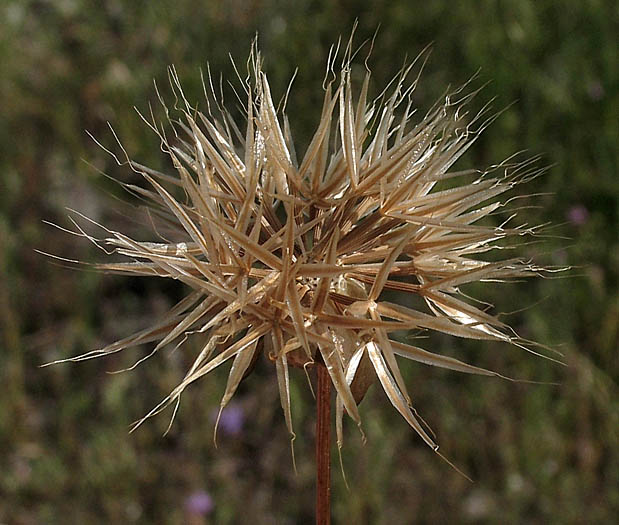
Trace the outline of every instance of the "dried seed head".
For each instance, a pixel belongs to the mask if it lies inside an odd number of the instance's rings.
[[[503,205],[496,197],[538,174],[534,159],[520,163],[510,159],[486,171],[450,169],[494,118],[488,106],[471,118],[465,111],[476,92],[466,93],[466,86],[451,93],[418,121],[413,120],[411,97],[417,81],[408,81],[414,63],[401,70],[388,91],[375,100],[368,99],[369,72],[356,96],[351,82],[351,52],[348,46],[340,76],[324,83],[325,94],[319,124],[303,157],[298,162],[287,118],[276,110],[258,50],[252,49],[249,80],[245,85],[246,130],[242,130],[222,106],[216,119],[210,111],[215,97],[211,90],[208,113],[201,113],[187,103],[175,70],[170,68],[171,85],[182,105],[180,120],[168,121],[175,135],[172,141],[153,119],[148,125],[157,133],[177,172],[173,175],[160,173],[129,160],[130,166],[147,180],[151,188],[130,188],[149,201],[150,210],[181,242],[138,241],[113,230],[105,242],[114,252],[132,261],[97,265],[102,270],[124,274],[166,277],[184,282],[191,291],[156,325],[99,350],[72,359],[81,360],[107,355],[141,343],[158,341],[153,351],[136,365],[169,343],[181,340],[189,331],[207,333],[207,342],[180,384],[135,426],[179,400],[184,388],[227,361],[233,361],[220,408],[225,407],[260,353],[274,362],[286,423],[292,435],[288,368],[309,366],[318,360],[326,365],[337,394],[337,432],[340,445],[344,411],[360,426],[358,405],[372,383],[378,382],[394,406],[432,449],[438,447],[415,414],[396,356],[467,373],[495,376],[499,374],[394,339],[391,333],[404,330],[430,330],[465,338],[522,343],[508,326],[465,299],[458,288],[475,281],[501,281],[535,275],[540,269],[518,258],[492,262],[481,258],[505,239],[534,233],[531,228],[510,225],[515,217],[497,227],[484,220]],[[429,311],[419,311],[384,299],[385,289],[418,296],[426,302]]]

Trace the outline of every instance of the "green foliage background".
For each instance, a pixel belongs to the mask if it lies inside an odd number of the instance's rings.
[[[298,475],[293,470],[272,367],[263,362],[236,395],[246,417],[241,435],[220,437],[218,450],[212,445],[213,413],[226,382],[224,369],[188,390],[171,433],[162,438],[169,419],[160,415],[129,436],[128,425],[147,411],[176,384],[186,368],[183,351],[165,352],[131,373],[115,375],[105,373],[131,364],[145,349],[94,362],[38,368],[41,363],[94,349],[147,325],[182,293],[175,285],[70,270],[36,253],[37,249],[73,259],[100,261],[105,257],[88,243],[43,224],[43,219],[68,227],[66,206],[108,224],[127,223],[113,197],[122,194],[98,169],[126,181],[136,178],[90,141],[84,129],[113,148],[109,120],[133,158],[152,167],[169,168],[155,138],[132,110],[156,102],[152,79],[165,86],[167,64],[175,64],[190,96],[200,100],[200,67],[233,78],[228,52],[242,65],[257,31],[273,91],[283,95],[296,66],[299,70],[287,107],[298,141],[304,144],[318,118],[325,61],[330,45],[340,34],[347,38],[357,17],[359,43],[381,25],[370,62],[376,90],[431,41],[434,49],[416,96],[422,111],[440,97],[448,84],[462,84],[481,68],[480,81],[493,80],[479,98],[497,97],[497,109],[516,101],[469,152],[465,163],[483,168],[525,148],[556,166],[524,191],[551,194],[524,201],[540,207],[523,211],[530,223],[553,222],[557,237],[523,249],[524,256],[542,252],[542,263],[578,266],[568,278],[474,288],[469,291],[505,312],[528,307],[508,318],[522,335],[561,349],[566,368],[506,346],[433,337],[425,345],[515,377],[560,383],[556,386],[514,384],[486,378],[469,377],[412,364],[404,370],[418,409],[435,431],[443,452],[476,481],[471,485],[426,448],[375,387],[361,406],[369,442],[363,446],[357,432],[349,428],[343,456],[350,492],[334,466],[333,510],[335,523],[613,523],[619,513],[619,414],[617,401],[619,292],[619,188],[617,147],[619,143],[619,7],[615,1],[485,0],[476,2],[304,0],[154,1],[4,0],[0,3],[0,486],[0,523],[311,523],[313,512],[313,404],[304,376],[295,373],[293,391]],[[190,494],[204,490],[214,499],[214,511],[202,518],[188,514],[185,503]]]

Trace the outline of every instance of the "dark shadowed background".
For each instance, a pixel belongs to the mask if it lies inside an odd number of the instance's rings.
[[[166,91],[168,64],[175,64],[190,100],[201,101],[200,68],[234,80],[229,52],[242,70],[256,31],[275,97],[282,96],[296,67],[299,71],[286,106],[296,140],[303,146],[318,120],[325,63],[330,44],[349,33],[356,17],[358,44],[380,27],[370,62],[375,93],[430,42],[434,48],[415,97],[423,112],[451,85],[462,84],[480,69],[479,84],[489,81],[478,102],[495,97],[497,111],[515,101],[469,152],[460,165],[486,167],[523,148],[556,166],[520,191],[546,194],[523,202],[539,206],[521,211],[529,224],[551,222],[553,236],[520,251],[546,264],[577,266],[567,278],[534,280],[517,284],[472,286],[466,291],[497,306],[495,311],[515,312],[506,319],[524,336],[554,346],[564,354],[565,368],[506,345],[433,336],[424,345],[512,376],[560,385],[526,385],[444,371],[409,362],[402,367],[417,408],[435,431],[443,452],[476,481],[471,484],[431,453],[376,387],[361,405],[368,442],[364,447],[355,428],[347,428],[343,459],[350,490],[346,489],[334,455],[333,515],[335,523],[611,523],[619,513],[619,414],[617,405],[619,292],[619,180],[617,170],[619,135],[619,9],[616,2],[570,0],[447,2],[388,0],[283,2],[267,0],[192,1],[2,0],[0,10],[0,523],[310,523],[313,515],[313,401],[303,373],[293,374],[292,396],[298,473],[294,473],[273,367],[264,361],[243,385],[221,423],[217,450],[212,443],[213,422],[227,376],[223,369],[187,390],[172,430],[164,437],[170,413],[158,416],[129,436],[128,428],[176,385],[186,368],[182,350],[167,350],[129,374],[107,374],[130,364],[148,349],[140,348],[97,361],[40,368],[39,364],[95,349],[148,325],[181,295],[180,285],[69,269],[33,251],[40,250],[72,259],[101,262],[106,257],[89,243],[45,224],[43,220],[69,227],[67,206],[106,224],[126,224],[132,208],[117,201],[124,194],[101,171],[127,182],[138,180],[88,138],[85,129],[118,153],[106,122],[110,121],[132,158],[145,165],[170,171],[157,139],[134,112],[157,102],[153,79]]]

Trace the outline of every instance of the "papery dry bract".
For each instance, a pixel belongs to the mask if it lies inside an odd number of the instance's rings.
[[[179,401],[184,388],[229,360],[233,360],[221,406],[226,405],[260,353],[273,360],[287,427],[293,436],[289,387],[289,367],[324,362],[337,392],[337,434],[341,446],[343,412],[362,425],[357,406],[372,383],[379,383],[393,405],[431,448],[438,448],[413,409],[396,357],[472,374],[500,375],[393,339],[391,333],[410,329],[439,331],[453,336],[521,344],[516,335],[501,321],[470,303],[459,292],[459,286],[476,281],[498,281],[536,274],[540,269],[518,258],[489,263],[480,257],[504,239],[533,233],[531,228],[481,222],[503,205],[495,198],[539,173],[534,161],[507,161],[485,172],[449,170],[495,117],[486,107],[476,115],[467,115],[466,107],[477,92],[466,92],[466,86],[448,95],[417,122],[413,121],[412,96],[416,83],[406,80],[414,64],[399,72],[389,92],[372,101],[368,97],[370,75],[368,71],[357,95],[353,94],[349,45],[338,81],[331,73],[336,53],[331,53],[320,121],[304,156],[297,162],[288,120],[275,106],[258,51],[252,50],[249,80],[243,84],[246,100],[244,130],[219,106],[219,119],[210,112],[217,103],[213,94],[206,114],[188,104],[174,69],[170,69],[171,84],[182,105],[180,120],[170,120],[167,133],[153,118],[149,125],[156,131],[176,170],[176,175],[163,174],[128,160],[132,168],[143,175],[151,189],[128,185],[130,190],[149,201],[151,215],[175,230],[180,242],[156,242],[156,228],[151,239],[142,242],[115,231],[105,242],[114,252],[132,261],[97,265],[102,270],[134,275],[155,276],[183,281],[192,291],[155,325],[107,347],[75,358],[81,360],[107,355],[141,343],[158,341],[150,356],[169,343],[182,340],[188,331],[207,333],[208,341],[179,385],[140,422]],[[430,311],[419,311],[383,299],[385,289],[423,297]],[[436,187],[451,178],[449,189]]]

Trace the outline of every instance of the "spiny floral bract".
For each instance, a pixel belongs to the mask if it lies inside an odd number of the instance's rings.
[[[393,339],[393,331],[431,330],[460,337],[520,344],[520,339],[501,321],[464,299],[458,287],[470,282],[503,280],[536,274],[539,269],[519,258],[490,262],[480,257],[506,238],[533,233],[531,227],[478,224],[504,205],[494,198],[538,174],[534,159],[522,162],[509,160],[488,170],[449,171],[493,119],[488,106],[475,115],[467,115],[466,108],[476,93],[460,88],[446,97],[417,122],[413,121],[412,95],[417,81],[406,80],[415,62],[404,68],[377,100],[368,99],[370,75],[367,71],[355,97],[351,81],[352,55],[348,46],[339,78],[332,72],[337,52],[330,54],[319,123],[303,157],[297,160],[287,117],[276,109],[258,51],[251,50],[248,79],[243,83],[245,120],[243,131],[211,93],[206,114],[188,104],[174,69],[170,69],[171,85],[181,105],[181,120],[168,120],[175,137],[171,140],[153,118],[150,124],[176,169],[176,175],[163,174],[128,159],[131,168],[141,174],[152,188],[129,187],[149,202],[150,214],[174,229],[180,242],[139,241],[113,230],[105,241],[112,251],[133,261],[97,265],[101,269],[125,274],[163,277],[183,281],[191,291],[155,325],[106,347],[72,359],[81,360],[107,355],[141,343],[158,341],[153,351],[138,363],[190,332],[204,332],[207,341],[180,384],[138,424],[179,400],[184,388],[231,359],[232,363],[220,408],[224,408],[261,353],[274,363],[287,428],[293,436],[288,368],[308,366],[319,360],[326,366],[335,389],[338,444],[342,443],[342,422],[344,411],[360,426],[358,406],[371,383],[378,382],[393,405],[431,448],[438,448],[414,410],[396,357],[467,373],[495,376],[500,374]],[[430,310],[423,312],[384,299],[384,290],[420,296]],[[216,105],[220,118],[212,116]]]

